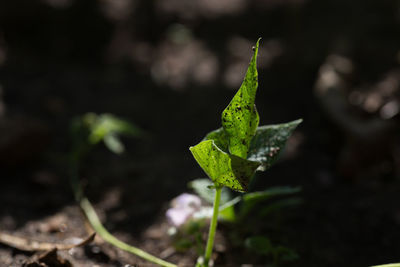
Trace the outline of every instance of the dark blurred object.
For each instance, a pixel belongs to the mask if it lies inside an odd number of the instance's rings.
[[[72,267],[72,265],[68,260],[64,259],[57,254],[57,249],[53,249],[53,250],[48,251],[40,255],[35,255],[30,259],[23,264],[23,267]]]
[[[38,157],[44,150],[49,142],[49,128],[43,123],[35,119],[24,116],[17,116],[13,117],[0,119],[0,166],[13,167],[26,163]]]
[[[97,61],[102,58],[103,49],[111,37],[112,24],[104,17],[98,5],[98,1],[93,0],[81,1],[57,0],[46,0],[42,1],[34,0],[24,0],[20,1],[0,1],[0,48],[3,38],[7,48],[7,60],[13,63],[25,62],[24,64],[43,62],[51,59],[66,60],[71,60],[75,59]]]
[[[346,142],[342,148],[338,160],[338,167],[341,174],[347,177],[364,179],[368,177],[384,177],[391,174],[400,175],[399,154],[400,143],[399,134],[400,130],[399,117],[400,93],[400,70],[391,70],[384,79],[369,86],[363,84],[359,87],[355,87],[354,82],[356,74],[353,62],[348,58],[338,55],[329,55],[321,67],[315,87],[315,94],[322,108],[333,123],[340,128],[345,136]]]

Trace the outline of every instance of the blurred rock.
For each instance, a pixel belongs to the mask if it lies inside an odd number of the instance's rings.
[[[216,56],[202,43],[196,40],[189,39],[182,42],[177,42],[176,38],[171,38],[160,44],[160,45],[156,52],[155,59],[151,68],[151,73],[154,81],[160,84],[166,84],[176,90],[182,90],[190,84],[195,83],[205,85],[212,83],[216,80],[219,65]]]
[[[357,88],[352,82],[355,75],[354,70],[355,66],[350,59],[337,55],[330,55],[320,69],[319,75],[315,85],[314,92],[321,107],[332,122],[343,132],[346,142],[342,148],[337,162],[340,173],[344,176],[354,178],[381,177],[396,172],[395,153],[394,149],[399,141],[397,137],[400,125],[392,118],[396,116],[398,111],[398,104],[395,94],[399,87],[400,75],[396,75],[397,72],[392,72],[383,80],[368,88]],[[380,166],[389,166],[384,169]]]
[[[247,6],[247,1],[243,0],[221,0],[217,1],[209,0],[194,0],[190,1],[182,0],[157,0],[156,3],[157,8],[163,13],[175,15],[182,18],[187,19],[192,19],[200,17],[212,18],[217,17],[223,15],[229,15],[241,13],[245,11]]]
[[[133,13],[135,9],[137,1],[133,0],[100,0],[100,6],[103,12],[106,16],[107,17],[113,20],[118,21],[127,20]]]

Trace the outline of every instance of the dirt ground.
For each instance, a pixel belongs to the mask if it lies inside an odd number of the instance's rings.
[[[279,266],[354,267],[399,262],[400,218],[400,126],[399,122],[400,98],[400,5],[394,0],[380,1],[253,0],[213,1],[200,0],[191,2],[174,0],[147,1],[119,0],[0,1],[0,232],[43,242],[72,243],[89,236],[90,230],[72,194],[68,180],[69,170],[67,156],[71,148],[69,128],[72,119],[88,112],[111,113],[131,121],[146,132],[146,138],[123,138],[127,152],[117,157],[100,144],[83,163],[80,174],[87,194],[107,229],[121,239],[182,266],[192,266],[197,257],[196,250],[174,251],[165,214],[171,200],[181,193],[190,191],[186,183],[204,176],[187,148],[199,142],[206,133],[220,126],[220,114],[240,85],[254,42],[262,36],[259,60],[259,86],[256,102],[262,125],[305,119],[292,137],[280,162],[268,171],[257,175],[255,191],[274,186],[301,186],[301,205],[284,208],[264,219],[251,218],[246,226],[297,253],[300,257],[292,262],[282,261]],[[60,259],[75,266],[153,266],[134,256],[114,248],[97,238],[87,246],[57,252]],[[272,266],[271,258],[253,253],[232,241],[232,225],[221,223],[217,234],[215,266]],[[27,266],[41,256],[0,244],[0,266]]]

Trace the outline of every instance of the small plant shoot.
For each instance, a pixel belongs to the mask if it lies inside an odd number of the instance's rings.
[[[124,152],[125,148],[119,137],[122,135],[130,137],[143,137],[143,132],[138,127],[127,121],[119,118],[111,114],[102,114],[88,113],[79,118],[77,118],[73,121],[71,129],[74,140],[74,148],[76,153],[81,152],[82,148],[88,145],[93,146],[103,141],[106,147],[111,151],[117,154],[120,154]]]
[[[209,235],[204,258],[199,261],[198,266],[209,266],[217,223],[218,212],[222,187],[227,187],[235,191],[242,192],[248,191],[248,186],[253,176],[256,171],[264,171],[271,167],[277,160],[291,134],[297,126],[301,123],[301,119],[287,123],[274,125],[269,125],[258,127],[259,121],[259,116],[255,104],[256,91],[258,86],[257,59],[260,38],[253,49],[254,53],[251,60],[243,82],[239,89],[229,104],[222,113],[221,121],[222,127],[207,134],[203,141],[194,146],[190,147],[191,152],[200,166],[212,181],[216,190],[214,201],[213,214],[211,221]]]
[[[198,163],[211,180],[197,180],[192,183],[192,188],[208,201],[213,201],[213,209],[201,210],[201,200],[195,195],[184,194],[178,199],[175,206],[169,210],[169,217],[174,224],[178,226],[184,224],[186,218],[196,215],[211,218],[208,238],[205,250],[204,257],[199,258],[196,266],[201,267],[210,266],[215,234],[217,227],[218,217],[231,222],[236,221],[240,222],[252,212],[257,204],[277,195],[284,195],[298,192],[299,188],[271,188],[262,192],[254,192],[232,198],[229,189],[240,192],[248,192],[249,184],[256,171],[265,171],[275,163],[294,129],[300,124],[301,120],[275,125],[259,126],[259,117],[255,104],[256,91],[258,86],[258,77],[256,65],[259,43],[259,39],[255,46],[253,55],[242,85],[229,104],[222,113],[222,127],[207,134],[203,141],[189,149]],[[71,153],[71,184],[76,198],[95,231],[106,241],[119,248],[129,252],[158,265],[170,267],[176,267],[176,265],[165,261],[138,248],[127,244],[121,241],[108,232],[101,223],[91,204],[84,194],[83,189],[78,177],[79,164],[93,147],[101,142],[113,152],[119,154],[124,151],[124,146],[118,136],[122,135],[138,137],[143,135],[141,130],[133,125],[110,114],[99,114],[89,113],[81,118],[74,121],[72,129],[74,144]],[[282,257],[292,254],[286,248],[273,246],[267,238],[262,236],[254,236],[247,239],[246,246],[251,250],[263,255],[273,256],[275,263]],[[194,243],[201,252],[201,234],[186,236],[186,243],[180,243],[176,246],[183,248]],[[270,206],[268,210],[262,210],[261,213],[266,214],[274,208],[278,208],[283,205],[292,205],[293,201],[285,203],[277,203],[278,206]],[[189,233],[194,233],[203,225],[200,223],[188,225]],[[241,208],[237,214],[233,207],[238,202],[242,202]],[[187,210],[187,206],[192,209]]]
[[[156,264],[160,266],[171,267],[177,267],[177,265],[170,263],[148,253],[136,247],[130,245],[120,240],[113,235],[104,227],[96,213],[96,212],[89,200],[84,193],[83,187],[80,181],[78,172],[79,164],[89,153],[91,149],[102,141],[109,150],[117,154],[121,154],[125,149],[123,144],[119,137],[121,135],[136,137],[141,137],[143,133],[142,130],[126,120],[121,119],[111,114],[102,114],[88,113],[81,117],[73,120],[71,127],[71,133],[73,140],[72,150],[70,156],[70,181],[75,198],[77,200],[89,223],[96,233],[105,241],[116,247],[140,257],[148,261]]]

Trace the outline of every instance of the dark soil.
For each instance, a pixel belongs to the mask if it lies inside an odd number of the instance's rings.
[[[72,119],[88,112],[111,113],[129,120],[146,132],[145,138],[125,138],[126,152],[117,157],[100,144],[82,164],[81,177],[87,194],[108,230],[121,239],[182,266],[192,266],[197,257],[195,249],[179,252],[174,251],[165,216],[169,201],[181,193],[189,191],[186,183],[204,175],[190,154],[188,147],[200,141],[207,132],[220,126],[220,114],[239,86],[251,54],[251,47],[259,36],[263,36],[259,59],[259,88],[256,104],[262,124],[280,123],[300,118],[305,119],[291,139],[281,161],[267,172],[258,174],[254,189],[263,190],[271,186],[301,186],[302,205],[282,209],[266,218],[251,218],[237,229],[228,224],[220,224],[215,250],[216,266],[272,266],[271,257],[257,255],[235,241],[235,233],[242,239],[241,231],[270,237],[273,243],[293,249],[300,257],[294,262],[281,261],[280,266],[354,267],[399,262],[400,218],[400,147],[399,130],[400,76],[399,72],[400,24],[398,1],[237,0],[227,1],[123,1],[25,0],[27,1],[0,1],[0,231],[39,241],[69,243],[88,236],[90,230],[70,191],[68,157],[71,146],[69,127]],[[59,262],[76,266],[152,266],[137,257],[121,251],[97,238],[91,245],[66,251],[58,251]],[[22,266],[27,263],[38,264],[43,257],[0,244],[0,266]]]

